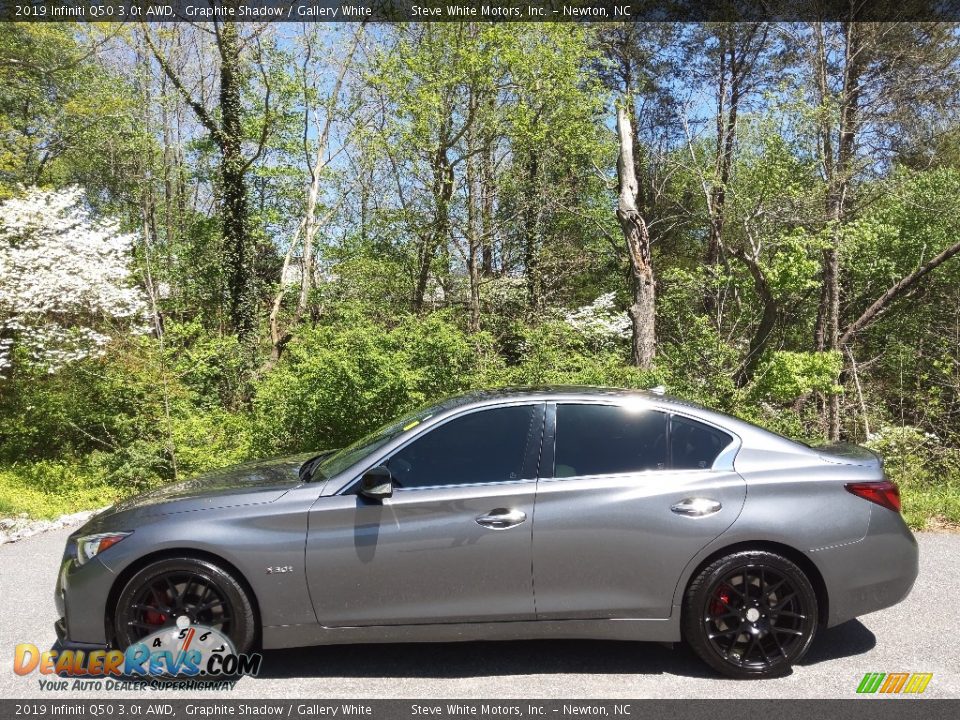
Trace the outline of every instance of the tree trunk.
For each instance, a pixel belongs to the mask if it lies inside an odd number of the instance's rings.
[[[763,311],[761,320],[750,342],[748,352],[736,374],[736,383],[738,387],[744,387],[750,382],[776,329],[779,312],[778,304],[770,288],[766,277],[756,260],[741,250],[733,252],[735,257],[739,258],[748,268],[754,281],[754,286],[763,306]]]
[[[487,138],[485,142],[481,159],[482,207],[482,218],[481,229],[483,237],[482,244],[482,273],[486,278],[494,275],[494,199],[495,194],[493,170],[492,142]]]
[[[475,155],[471,152],[466,162],[467,216],[466,238],[467,242],[467,264],[469,288],[469,297],[468,304],[470,313],[469,328],[470,332],[478,332],[480,328],[481,307],[480,300],[480,270],[481,240],[483,216],[483,185]],[[473,132],[467,134],[467,146],[472,152],[473,142]]]
[[[534,150],[530,150],[525,164],[526,178],[526,190],[525,194],[523,219],[524,256],[528,301],[531,311],[536,312],[541,308],[543,304],[539,230],[540,212],[539,204],[534,201],[538,194],[537,181],[540,169],[539,160]]]
[[[221,153],[220,182],[223,201],[223,267],[227,278],[230,324],[241,340],[248,340],[255,327],[256,301],[253,267],[253,247],[248,227],[247,191],[245,174],[250,162],[242,154],[243,131],[242,124],[241,51],[238,25],[234,23],[215,24],[220,63],[219,122],[193,97],[181,78],[153,42],[148,26],[143,22],[143,37],[162,70],[210,134]]]
[[[314,241],[318,229],[316,221],[316,207],[319,194],[323,157],[325,141],[317,152],[316,161],[307,198],[306,209],[303,225],[303,234],[301,271],[301,283],[297,306],[296,315],[298,319],[303,318],[308,308],[310,294],[314,286],[314,256],[315,252]]]
[[[413,302],[414,310],[418,312],[422,311],[424,306],[427,285],[429,280],[430,269],[435,251],[433,248],[433,234],[431,233],[422,239],[418,262],[418,270],[414,293]]]
[[[471,245],[468,260],[468,267],[470,296],[469,301],[470,316],[469,327],[470,332],[478,332],[480,329],[481,313],[480,284],[480,268],[476,248]]]
[[[815,333],[815,346],[818,351],[837,351],[839,347],[840,272],[838,250],[843,226],[847,219],[847,204],[851,172],[859,125],[859,104],[864,63],[861,24],[856,22],[848,22],[843,25],[845,48],[836,157],[834,157],[830,114],[825,111],[830,105],[826,43],[821,25],[816,26],[818,45],[816,72],[818,79],[823,120],[821,124],[821,148],[824,174],[827,181],[827,220],[832,226],[830,245],[821,252],[822,282]],[[831,393],[824,404],[827,435],[832,442],[840,439],[840,399],[838,393]]]
[[[314,286],[314,277],[315,273],[314,266],[314,240],[316,232],[315,217],[315,211],[316,197],[312,186],[308,199],[308,206],[304,226],[303,249],[301,261],[301,282],[296,313],[298,318],[302,318],[306,313],[309,303],[310,294]]]
[[[960,253],[960,241],[946,248],[937,255],[889,288],[879,297],[852,323],[845,329],[839,340],[839,346],[846,346],[858,332],[863,330],[881,317],[886,310],[898,299],[908,293],[916,287],[922,278],[937,268],[942,264]]]
[[[284,297],[286,293],[286,287],[284,283],[293,254],[298,244],[303,228],[303,221],[295,233],[285,254],[280,276],[280,287],[274,299],[269,317],[269,328],[271,339],[271,356],[262,370],[268,371],[273,368],[280,359],[286,346],[292,338],[292,333],[281,330],[280,319],[280,314]]]
[[[238,25],[227,22],[219,27],[218,43],[221,57],[220,80],[220,105],[223,142],[221,148],[222,154],[221,177],[224,208],[223,227],[230,306],[231,323],[239,338],[244,341],[252,334],[255,325],[256,303],[253,268],[254,250],[248,227],[247,190],[245,174],[247,163],[242,152],[243,131],[240,69],[241,63]]]
[[[741,24],[725,23],[716,28],[719,58],[716,97],[716,130],[713,178],[707,200],[709,219],[705,263],[709,274],[716,278],[718,265],[727,263],[724,254],[724,235],[727,216],[726,211],[727,189],[731,178],[740,105],[751,86],[751,78],[761,53],[767,44],[768,28],[766,24]],[[704,305],[708,314],[713,314],[719,302],[717,289],[709,288],[704,296]]]
[[[319,198],[323,173],[329,163],[327,155],[329,142],[341,89],[364,31],[364,24],[362,23],[354,33],[350,49],[339,67],[336,78],[324,105],[324,120],[322,125],[318,122],[316,147],[312,163],[308,156],[307,161],[310,174],[310,183],[307,194],[302,232],[303,246],[301,267],[302,271],[300,292],[297,305],[296,320],[302,320],[308,308],[310,294],[314,286],[314,274],[315,238],[320,226],[316,219],[316,209]],[[365,229],[364,216],[366,208],[366,186],[361,191],[361,233]],[[306,137],[310,118],[309,100],[306,90],[304,94],[305,116],[304,133]],[[308,86],[304,69],[304,87]]]
[[[708,268],[712,268],[719,263],[723,231],[726,190],[732,158],[735,125],[739,98],[735,83],[737,79],[735,75],[728,80],[728,71],[734,63],[735,46],[731,37],[732,29],[728,26],[720,29],[718,33],[719,45],[719,67],[716,100],[716,134],[715,143],[714,178],[708,205],[709,221],[707,247],[705,260]],[[725,105],[729,83],[731,93],[731,102],[728,110]],[[712,306],[713,299],[708,292],[708,305]]]
[[[618,158],[619,193],[617,216],[626,244],[630,260],[633,300],[628,312],[632,323],[632,362],[641,369],[650,369],[653,365],[656,349],[655,318],[655,285],[647,223],[640,213],[636,202],[638,186],[634,163],[634,137],[627,109],[620,105],[617,109],[617,128],[620,151]]]
[[[449,238],[450,227],[449,206],[454,192],[454,170],[449,157],[449,148],[444,144],[435,154],[433,160],[433,196],[435,208],[435,215],[431,230],[424,234],[421,246],[417,280],[414,293],[414,309],[419,312],[424,306],[426,291],[432,266],[438,250]]]

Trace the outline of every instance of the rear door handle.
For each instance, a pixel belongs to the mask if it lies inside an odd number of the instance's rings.
[[[693,498],[686,498],[671,506],[671,511],[678,514],[690,517],[702,517],[716,513],[722,508],[722,504],[718,501],[708,498],[697,497]]]
[[[484,515],[476,517],[475,521],[478,525],[497,530],[507,529],[523,523],[526,519],[526,513],[516,509],[497,508]]]

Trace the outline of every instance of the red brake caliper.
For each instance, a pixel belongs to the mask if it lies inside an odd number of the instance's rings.
[[[729,610],[726,606],[730,604],[730,598],[729,589],[725,586],[721,586],[718,590],[715,596],[711,601],[709,609],[710,614],[716,617],[722,615]]]
[[[166,622],[167,618],[166,614],[155,610],[146,610],[144,614],[144,622],[151,625],[161,626]],[[165,605],[169,605],[169,601],[161,599],[155,591],[154,596],[158,604]]]

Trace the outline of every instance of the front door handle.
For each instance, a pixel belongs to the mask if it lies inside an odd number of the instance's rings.
[[[515,509],[497,508],[484,515],[476,517],[475,522],[479,525],[496,530],[507,529],[523,523],[526,519],[526,513]]]
[[[671,511],[678,514],[690,517],[702,517],[714,514],[722,508],[722,504],[718,501],[712,499],[700,497],[687,498],[671,506]]]

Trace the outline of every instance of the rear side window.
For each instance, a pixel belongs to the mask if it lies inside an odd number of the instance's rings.
[[[539,426],[534,421],[539,414],[535,406],[525,405],[481,410],[453,419],[425,433],[400,450],[386,463],[399,487],[405,488],[428,487],[511,481],[536,476],[532,469],[525,471],[525,461],[534,444],[539,442]]]
[[[671,423],[670,444],[672,465],[673,469],[704,469],[711,468],[719,454],[732,440],[731,436],[719,430],[694,420],[673,415]]]
[[[589,404],[559,404],[557,408],[557,418],[554,477],[566,477],[625,473],[664,469],[667,463],[667,414],[658,411]]]

